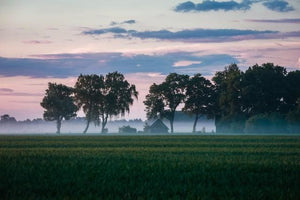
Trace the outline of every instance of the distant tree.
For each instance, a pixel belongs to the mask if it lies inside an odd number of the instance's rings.
[[[146,106],[146,110],[148,119],[159,118],[165,118],[170,121],[171,133],[174,131],[173,126],[174,118],[176,109],[180,103],[184,103],[186,87],[188,82],[189,76],[185,75],[180,75],[176,73],[170,73],[166,78],[164,82],[158,85],[154,83],[150,88],[149,93],[146,97],[144,103]]]
[[[101,100],[103,97],[102,91],[101,91],[104,87],[104,77],[93,74],[91,75],[80,75],[78,78],[74,88],[75,90],[75,100],[78,106],[83,108],[83,112],[85,113],[86,119],[86,127],[83,133],[86,133],[89,127],[90,122],[94,122],[95,126],[100,124],[99,113],[100,107],[99,109],[99,104],[101,104]]]
[[[43,116],[45,120],[49,121],[53,121],[55,120],[57,124],[57,132],[59,135],[61,126],[61,122],[63,119],[68,120],[71,118],[76,116],[76,112],[78,111],[78,107],[74,104],[74,100],[72,96],[71,96],[73,93],[73,89],[64,85],[60,84],[52,83],[48,83],[48,88],[44,97],[41,103],[41,105],[45,110]]]
[[[231,64],[222,71],[216,73],[212,79],[214,83],[215,93],[215,113],[216,113],[215,117],[216,131],[219,132],[242,132],[244,128],[245,118],[242,111],[241,94],[241,86],[242,72],[236,64]]]
[[[1,116],[1,118],[0,122],[4,124],[10,123],[8,124],[15,123],[17,122],[15,118],[8,115],[9,114],[5,114]]]
[[[195,134],[196,130],[196,126],[200,115],[204,115],[208,117],[212,118],[214,114],[214,94],[213,86],[210,81],[206,79],[200,74],[195,75],[189,79],[189,81],[187,85],[186,96],[187,97],[183,111],[195,116],[195,118],[193,127],[193,131]]]
[[[101,98],[101,102],[99,104],[99,112],[102,122],[102,134],[104,131],[107,123],[108,117],[116,116],[119,115],[124,116],[126,112],[130,112],[130,105],[133,105],[134,98],[138,99],[138,93],[136,89],[135,85],[131,84],[125,79],[124,75],[118,72],[113,72],[107,74],[104,79],[104,86],[102,90],[103,98]]]

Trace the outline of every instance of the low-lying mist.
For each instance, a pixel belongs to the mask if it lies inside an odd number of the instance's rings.
[[[39,119],[40,120],[30,121],[16,122],[14,123],[0,124],[0,134],[56,134],[56,122],[54,121],[50,122]],[[139,119],[137,120],[121,120],[109,121],[106,126],[108,130],[108,134],[119,133],[119,128],[125,126],[129,126],[136,129],[138,134],[143,134],[144,128],[146,124],[150,125],[155,121],[143,121]],[[61,134],[82,134],[86,126],[86,122],[83,117],[79,119],[68,121],[63,121],[61,128]],[[198,121],[197,128],[197,133],[204,133],[215,132],[215,127],[214,120],[202,119]],[[192,119],[191,121],[180,121],[174,122],[174,133],[191,133],[193,128],[193,123]],[[101,134],[101,126],[96,126],[92,123],[91,123],[87,132],[87,134]],[[170,128],[169,120],[163,120],[165,125]],[[126,134],[125,132],[121,134]]]

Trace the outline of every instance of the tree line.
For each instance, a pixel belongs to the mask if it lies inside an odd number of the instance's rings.
[[[199,73],[192,76],[174,73],[170,73],[161,84],[153,83],[151,86],[144,102],[148,119],[167,119],[170,123],[171,133],[174,133],[174,120],[176,111],[180,105],[183,105],[182,111],[189,114],[194,117],[193,132],[196,132],[196,128],[199,117],[204,116],[215,120],[216,132],[232,133],[253,132],[300,132],[300,70],[287,72],[286,68],[270,63],[260,65],[255,65],[242,72],[235,63],[228,66],[222,71],[217,71],[211,80],[205,78]],[[101,132],[106,132],[107,118],[118,115],[123,115],[129,111],[134,99],[138,97],[138,93],[134,85],[127,82],[122,74],[118,72],[113,72],[105,76],[92,74],[93,75],[80,75],[78,78],[74,88],[68,87],[61,84],[49,83],[45,96],[40,106],[45,107],[44,120],[57,120],[57,133],[59,133],[62,119],[69,119],[75,116],[77,111],[82,108],[85,114],[86,120],[86,129],[82,132],[86,133],[91,122],[98,126],[102,123]]]
[[[63,119],[67,120],[76,116],[76,112],[81,108],[85,114],[86,122],[86,127],[83,133],[86,133],[89,127],[90,123],[94,123],[96,125],[100,125],[100,120],[102,123],[101,133],[107,132],[105,128],[109,117],[119,115],[123,115],[131,110],[128,108],[133,104],[134,98],[138,98],[138,93],[134,85],[125,80],[124,75],[118,72],[107,73],[107,76],[91,74],[93,75],[80,75],[75,84],[74,88],[66,86],[62,84],[48,83],[48,88],[44,97],[40,105],[45,109],[43,116],[46,121],[56,121],[57,127],[57,133],[60,133],[61,123]]]

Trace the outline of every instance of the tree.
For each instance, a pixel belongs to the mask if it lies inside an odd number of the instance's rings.
[[[190,76],[184,75],[180,75],[176,73],[170,73],[166,78],[164,82],[158,85],[154,83],[150,88],[149,93],[146,97],[144,103],[146,106],[146,110],[148,119],[157,118],[165,118],[170,121],[171,133],[174,131],[173,126],[176,108],[177,108],[179,104],[183,102],[185,98],[185,92],[189,77]]]
[[[278,112],[282,113],[286,112],[284,108],[286,103],[285,104],[285,99],[287,92],[287,83],[285,77],[287,73],[285,68],[279,66],[275,66],[271,63],[266,63],[261,66],[257,65],[248,68],[243,75],[241,83],[242,87],[242,101],[243,109],[248,118],[249,117],[259,114],[268,113]]]
[[[101,100],[103,97],[103,93],[102,95],[101,90],[104,86],[104,77],[93,74],[91,75],[81,75],[79,76],[75,85],[75,100],[78,106],[83,108],[83,112],[85,113],[87,122],[86,127],[83,133],[86,133],[89,127],[90,122],[94,122],[95,126],[100,124],[99,113],[100,108],[99,107],[100,102],[101,104]]]
[[[1,116],[0,122],[4,124],[9,124],[16,123],[17,122],[15,118],[10,116],[11,115],[5,114]]]
[[[213,86],[210,81],[201,76],[201,74],[196,74],[195,76],[191,77],[187,85],[186,96],[187,97],[183,111],[193,115],[195,115],[195,119],[193,127],[193,131],[195,134],[196,130],[196,126],[200,115],[205,115],[208,117],[212,117],[214,112],[214,109],[213,104],[214,106],[213,99],[214,95],[213,94]]]
[[[283,115],[279,113],[265,113],[263,114],[258,114],[250,117],[246,122],[244,131],[247,133],[283,133],[287,131],[287,122],[285,119],[284,115]]]
[[[126,112],[130,112],[130,105],[133,105],[134,98],[138,99],[138,93],[136,89],[135,85],[131,84],[126,80],[125,81],[124,75],[118,72],[113,72],[107,74],[104,79],[104,86],[101,91],[103,96],[99,105],[99,112],[102,122],[102,133],[104,133],[105,127],[107,123],[108,117],[120,115],[124,116]]]
[[[285,92],[286,91],[284,99],[285,107],[284,111],[287,112],[291,112],[297,109],[297,105],[299,108],[300,98],[300,87],[299,89],[300,81],[300,70],[295,70],[297,71],[291,71],[287,74],[286,79],[287,84],[286,88]]]
[[[242,111],[241,94],[241,85],[242,73],[236,64],[231,64],[222,71],[216,73],[212,80],[213,80],[215,88],[215,102],[216,108],[215,112],[216,112],[215,118],[216,130],[218,132],[242,132],[244,128],[245,117]]]
[[[43,115],[44,119],[48,121],[52,121],[56,120],[57,126],[57,132],[59,135],[61,126],[61,122],[63,119],[68,120],[76,116],[76,112],[78,111],[78,107],[74,104],[74,100],[72,96],[71,96],[73,93],[73,89],[64,85],[60,84],[52,83],[48,83],[48,88],[44,97],[41,103],[41,105],[45,110]]]
[[[290,131],[295,133],[299,133],[300,131],[300,96],[297,101],[297,105],[293,110],[289,111],[286,117],[286,118],[288,122]]]

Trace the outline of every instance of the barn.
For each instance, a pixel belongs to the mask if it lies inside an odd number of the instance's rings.
[[[148,132],[151,133],[168,133],[169,128],[164,124],[162,120],[158,119],[148,128]]]

